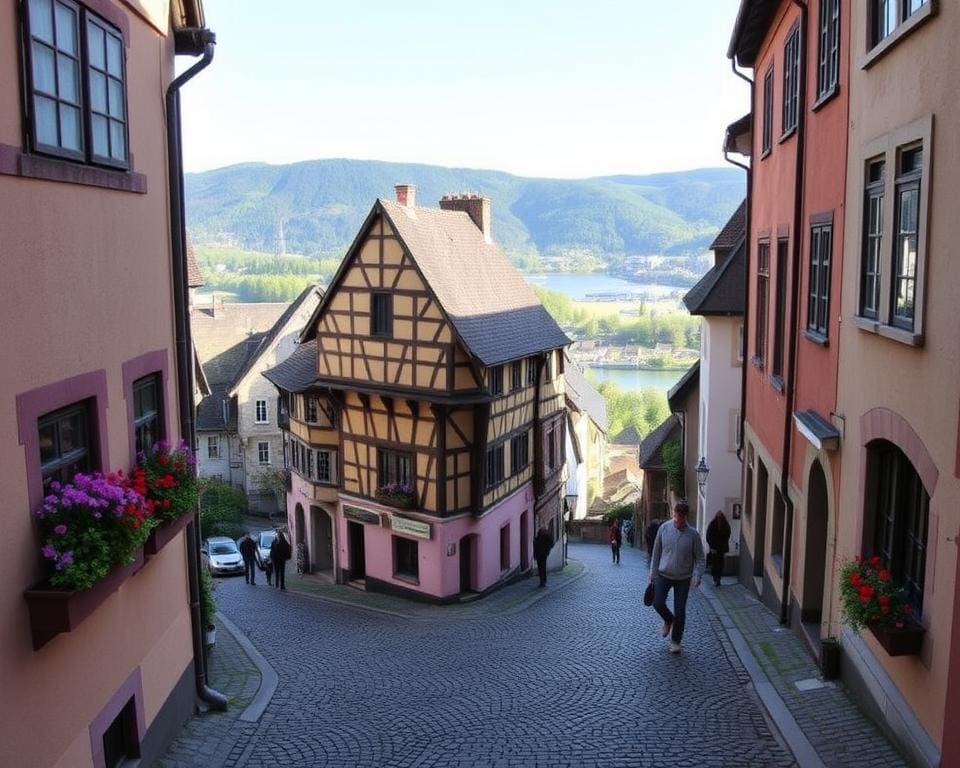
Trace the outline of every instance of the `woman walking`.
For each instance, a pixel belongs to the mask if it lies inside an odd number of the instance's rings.
[[[731,534],[731,530],[723,511],[718,511],[707,529],[706,536],[707,543],[710,550],[710,569],[715,585],[720,587],[725,561],[725,557],[729,549],[729,542]]]
[[[620,564],[620,550],[622,543],[622,535],[618,520],[614,518],[611,522],[608,534],[609,543],[611,547],[614,564]]]

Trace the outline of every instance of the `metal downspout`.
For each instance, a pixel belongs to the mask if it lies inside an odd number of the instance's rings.
[[[186,274],[186,252],[180,109],[180,88],[188,81],[211,63],[214,54],[215,36],[210,30],[202,29],[188,31],[203,48],[202,59],[170,83],[166,93],[166,119],[173,288],[174,292],[175,338],[179,419],[181,437],[196,451],[196,437],[193,413],[193,357],[188,310],[188,290]],[[192,638],[197,696],[212,709],[223,711],[227,710],[227,697],[208,686],[203,641],[204,628],[201,624],[199,583],[200,559],[199,516],[186,527],[188,574],[191,616]]]
[[[807,65],[808,7],[804,0],[791,0],[801,11],[799,53],[800,57],[799,78],[797,141],[797,155],[795,181],[791,314],[792,326],[790,336],[789,370],[785,387],[786,402],[783,434],[784,452],[781,470],[781,492],[785,505],[785,524],[781,601],[779,621],[781,625],[790,626],[789,606],[794,510],[789,491],[790,467],[793,437],[792,419],[797,375],[797,356],[799,327],[800,268],[803,227],[802,221],[804,189]]]
[[[744,463],[743,451],[746,396],[746,389],[749,314],[750,272],[751,236],[750,231],[753,175],[751,166],[731,160],[725,148],[723,154],[726,162],[746,171],[745,244],[745,267],[744,274],[745,290],[744,294],[743,345],[744,354],[741,366],[741,390],[739,420],[739,435],[737,441],[736,454],[741,463]],[[737,69],[735,58],[731,58],[731,68],[734,74],[748,83],[750,87],[750,102],[751,124],[754,111],[755,82]]]

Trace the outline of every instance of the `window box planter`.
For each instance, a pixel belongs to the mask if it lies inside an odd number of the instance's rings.
[[[916,624],[909,624],[901,628],[893,627],[870,627],[871,631],[885,650],[889,656],[917,655],[921,652],[925,628]]]
[[[390,506],[406,509],[411,509],[417,507],[417,496],[413,493],[406,493],[398,491],[387,491],[377,490],[375,494],[375,498],[379,503]]]
[[[144,548],[137,548],[133,562],[114,568],[110,573],[87,590],[78,591],[53,588],[44,583],[23,592],[28,603],[34,651],[38,650],[58,634],[73,631],[128,579],[144,565]]]
[[[149,537],[144,545],[144,553],[147,558],[153,557],[159,553],[161,549],[180,533],[195,517],[195,512],[190,512],[172,521],[166,523],[152,530]]]

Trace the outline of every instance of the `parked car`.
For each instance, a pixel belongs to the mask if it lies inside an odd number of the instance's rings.
[[[256,552],[258,566],[262,569],[265,563],[270,557],[270,549],[272,544],[276,537],[276,531],[272,529],[270,530],[264,530],[259,532],[256,537],[257,545],[257,554]]]
[[[205,541],[201,551],[205,563],[211,575],[216,576],[245,573],[242,557],[236,543],[232,539],[225,537],[211,537]]]

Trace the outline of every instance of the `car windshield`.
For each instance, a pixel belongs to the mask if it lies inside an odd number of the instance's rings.
[[[225,542],[221,543],[215,543],[210,546],[210,554],[215,555],[227,555],[236,553],[238,551],[236,545],[232,542]]]
[[[276,533],[273,531],[260,532],[260,539],[259,546],[262,548],[269,548],[276,536]]]

